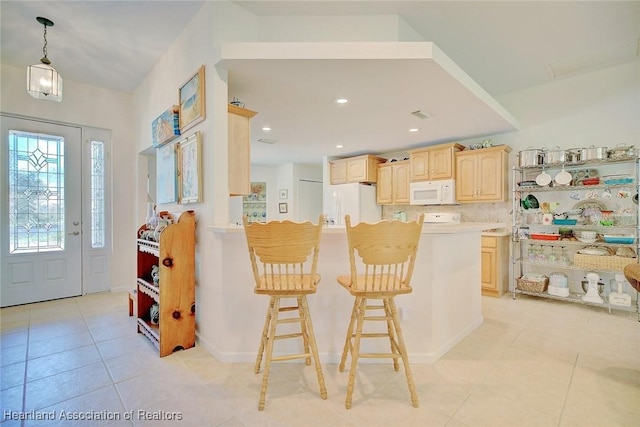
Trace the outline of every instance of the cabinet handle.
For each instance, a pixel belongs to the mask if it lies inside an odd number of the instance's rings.
[[[191,313],[194,314],[195,314],[195,304],[194,302],[191,306]]]
[[[172,317],[177,320],[178,319],[182,316],[181,315],[180,311],[176,310],[172,313]]]
[[[165,258],[164,260],[163,258],[162,264],[166,267],[171,267],[173,265],[173,261],[172,258]]]

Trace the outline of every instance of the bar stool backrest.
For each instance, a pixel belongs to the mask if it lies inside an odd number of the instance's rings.
[[[259,293],[266,293],[270,291],[284,292],[289,291],[293,293],[304,290],[314,290],[320,277],[316,274],[320,239],[324,218],[320,215],[318,224],[314,226],[311,222],[271,221],[267,223],[248,223],[247,216],[243,219],[253,273],[256,283],[255,291]]]
[[[367,292],[377,292],[396,291],[400,289],[410,289],[410,282],[414,266],[417,249],[422,230],[424,216],[422,213],[415,222],[391,221],[382,221],[375,223],[362,223],[352,226],[350,216],[345,216],[349,248],[351,283],[354,291]]]

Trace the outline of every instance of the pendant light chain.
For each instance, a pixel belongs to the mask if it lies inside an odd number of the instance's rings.
[[[47,38],[47,22],[43,23],[44,27],[44,39],[43,52],[44,56],[41,60],[41,62],[45,64],[50,65],[51,63],[47,56],[47,47],[48,43]]]
[[[43,50],[44,58],[47,58],[47,42],[48,44],[47,37],[47,25],[44,25],[44,41]]]

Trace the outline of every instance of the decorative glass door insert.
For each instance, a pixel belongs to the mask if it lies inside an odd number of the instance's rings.
[[[65,241],[64,166],[64,137],[44,134],[10,130],[8,139],[9,147],[9,254],[64,250]]]

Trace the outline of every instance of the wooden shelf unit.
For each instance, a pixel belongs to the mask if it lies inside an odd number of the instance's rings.
[[[167,226],[160,234],[159,242],[138,239],[137,262],[137,330],[148,338],[159,351],[160,357],[168,355],[179,349],[187,349],[195,346],[195,211],[186,211],[180,215],[178,221]],[[155,302],[159,305],[159,321],[157,325],[151,323],[149,311]],[[159,286],[154,286],[151,271],[154,265],[159,265]],[[143,224],[138,234],[147,228]]]

